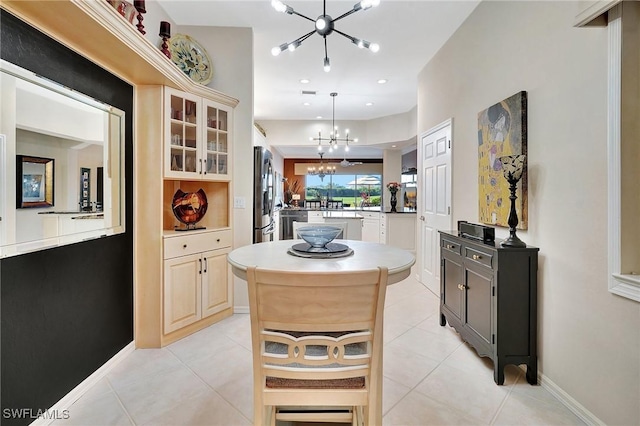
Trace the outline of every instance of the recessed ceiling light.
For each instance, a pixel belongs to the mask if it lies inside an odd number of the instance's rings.
[[[305,106],[309,106],[312,105],[308,102],[304,102],[303,105]]]
[[[310,81],[309,79],[300,79],[299,82],[303,84],[307,84],[311,82]]]
[[[364,105],[367,106],[372,106],[375,104],[372,102],[368,102]]]
[[[378,84],[384,84],[388,82],[388,80],[386,79],[380,79],[376,82],[378,82]]]
[[[392,148],[396,148],[398,146],[396,145],[391,145]]]
[[[317,118],[315,119],[322,119],[323,117],[319,115],[315,117]]]

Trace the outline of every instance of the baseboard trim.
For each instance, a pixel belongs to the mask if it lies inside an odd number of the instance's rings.
[[[250,313],[249,308],[248,306],[234,306],[233,314],[248,314]]]
[[[543,374],[539,374],[539,384],[548,391],[564,405],[584,422],[589,425],[605,426],[606,424],[598,418],[561,388],[550,379]]]
[[[135,342],[133,341],[122,349],[98,369],[79,384],[49,409],[49,413],[61,413],[65,410],[67,410],[94,385],[98,382],[114,367],[127,356],[135,351]],[[40,418],[31,423],[31,426],[45,426],[50,425],[56,418],[48,419],[42,419]]]

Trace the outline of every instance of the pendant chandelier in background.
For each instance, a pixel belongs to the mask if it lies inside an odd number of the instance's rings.
[[[275,57],[285,50],[293,51],[301,45],[301,43],[315,33],[324,38],[324,71],[329,72],[331,66],[327,46],[327,36],[335,32],[343,36],[360,48],[367,48],[373,52],[379,51],[379,45],[366,40],[353,37],[335,28],[335,22],[361,10],[365,10],[379,5],[380,0],[363,0],[355,4],[352,9],[335,18],[326,14],[326,0],[323,0],[323,13],[315,20],[297,12],[291,7],[278,0],[272,0],[271,4],[276,11],[293,15],[294,14],[315,23],[315,29],[289,43],[284,43],[270,50]]]
[[[323,181],[324,177],[328,175],[333,175],[336,171],[336,166],[332,166],[328,163],[326,169],[323,162],[323,157],[324,153],[319,151],[320,159],[320,165],[317,169],[314,165],[314,167],[310,167],[306,170],[308,175],[316,175]]]
[[[349,134],[349,129],[346,129],[345,133],[346,133],[345,137],[340,137],[338,132],[338,128],[335,124],[335,99],[338,94],[339,93],[333,92],[329,94],[332,98],[332,121],[331,132],[328,138],[322,136],[321,131],[318,132],[318,137],[315,138],[311,137],[310,140],[313,141],[317,141],[318,145],[318,151],[322,151],[323,148],[322,143],[327,141],[328,145],[328,150],[330,153],[338,149],[338,142],[345,142],[344,150],[349,152],[349,142],[358,142],[358,138],[350,139]]]

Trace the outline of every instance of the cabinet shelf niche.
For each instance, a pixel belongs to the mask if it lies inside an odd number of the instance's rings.
[[[229,204],[230,194],[228,182],[206,182],[171,180],[165,180],[163,191],[163,231],[172,231],[178,227],[184,227],[184,225],[177,220],[172,210],[172,201],[175,193],[179,188],[184,192],[196,192],[202,188],[206,194],[208,203],[208,208],[206,213],[202,220],[196,226],[204,227],[208,230],[222,229],[230,227],[230,213]]]

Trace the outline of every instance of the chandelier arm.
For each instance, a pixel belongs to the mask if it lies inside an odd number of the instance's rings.
[[[333,19],[332,22],[335,22],[344,18],[354,13],[361,9],[356,9],[354,8],[336,18]]]
[[[295,43],[297,42],[301,43],[303,42],[317,31],[314,30],[298,38],[291,43]]]
[[[311,18],[299,13],[294,10],[291,10],[292,14],[294,14],[303,18],[310,21],[315,23],[315,20]]]
[[[352,43],[357,44],[358,44],[358,39],[347,34],[334,28],[334,32],[335,32],[350,40]]]

